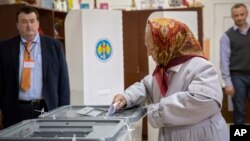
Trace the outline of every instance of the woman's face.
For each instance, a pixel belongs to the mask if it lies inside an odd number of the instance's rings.
[[[145,45],[147,49],[147,54],[148,56],[152,56],[153,59],[156,63],[156,54],[154,50],[154,43],[153,42],[151,30],[149,26],[146,27],[145,36]]]

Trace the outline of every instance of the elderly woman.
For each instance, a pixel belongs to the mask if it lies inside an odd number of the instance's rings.
[[[227,125],[221,114],[222,101],[223,97],[222,90],[218,79],[218,75],[214,67],[203,55],[202,49],[199,43],[190,30],[185,24],[176,20],[168,18],[158,18],[147,21],[145,38],[148,55],[152,55],[153,60],[156,62],[157,66],[153,74],[147,76],[139,82],[136,83],[127,88],[123,94],[118,94],[114,97],[113,102],[118,104],[117,108],[130,107],[134,105],[141,104],[147,101],[149,102],[147,116],[150,123],[153,127],[160,129],[158,140],[161,141],[229,141],[229,133]]]

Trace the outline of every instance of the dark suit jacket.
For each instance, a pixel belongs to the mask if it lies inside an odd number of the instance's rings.
[[[59,106],[64,105],[68,105],[70,101],[70,90],[68,72],[65,56],[63,52],[62,47],[60,42],[50,37],[46,36],[40,35],[41,42],[42,64],[42,70],[43,84],[42,93],[48,110],[51,110]],[[17,113],[16,115],[18,95],[20,86],[19,81],[19,64],[20,42],[20,36],[18,36],[13,38],[6,40],[0,42],[0,108],[3,114],[3,123],[5,127],[9,126],[16,123]]]

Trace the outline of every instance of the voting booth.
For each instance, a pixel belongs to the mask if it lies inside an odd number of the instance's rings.
[[[120,93],[124,91],[124,79],[123,56],[122,24],[122,12],[118,10],[74,10],[68,13],[65,20],[66,56],[68,64],[71,90],[71,105],[110,105],[115,94]]]

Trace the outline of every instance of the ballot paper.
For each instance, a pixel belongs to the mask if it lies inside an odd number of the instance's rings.
[[[96,109],[92,107],[84,107],[84,108],[76,112],[79,114],[86,116],[96,117],[102,114],[103,111]]]
[[[80,110],[76,112],[83,115],[88,115],[86,114],[93,110],[95,109],[92,107],[85,107]]]
[[[117,102],[115,103],[110,105],[110,107],[109,107],[107,115],[108,117],[114,115],[115,111],[116,113],[117,107],[119,102]]]

